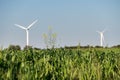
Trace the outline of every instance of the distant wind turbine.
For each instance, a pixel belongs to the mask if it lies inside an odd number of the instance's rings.
[[[105,42],[104,35],[105,30],[101,31],[103,32],[97,31],[100,35],[100,46],[103,46],[103,42]]]
[[[17,24],[13,24],[16,26],[26,31],[26,43],[28,47],[29,45],[29,29],[39,20],[35,20],[32,24],[30,24],[27,28]]]

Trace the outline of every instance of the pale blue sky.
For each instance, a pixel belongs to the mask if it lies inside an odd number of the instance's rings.
[[[6,47],[11,44],[17,45],[15,44],[17,44],[23,47],[26,43],[26,36],[25,31],[20,29],[13,25],[16,24],[16,23],[27,27],[30,24],[35,20],[38,19],[38,21],[30,30],[30,45],[41,48],[45,47],[44,42],[42,36],[43,33],[47,33],[49,24],[53,28],[53,32],[57,32],[57,45],[63,46],[68,45],[77,45],[80,41],[81,45],[99,45],[99,34],[95,32],[98,31],[102,31],[103,29],[107,29],[104,35],[106,43],[106,45],[110,46],[120,44],[120,36],[119,38],[120,32],[120,0],[0,0],[0,46]]]

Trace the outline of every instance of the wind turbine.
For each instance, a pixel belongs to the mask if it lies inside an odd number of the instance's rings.
[[[102,32],[98,31],[97,31],[100,35],[100,46],[103,46],[103,41],[105,44],[104,34],[105,30],[101,31]]]
[[[13,24],[16,26],[26,31],[26,45],[29,46],[29,29],[39,20],[35,20],[32,24],[30,24],[27,28],[17,24]]]

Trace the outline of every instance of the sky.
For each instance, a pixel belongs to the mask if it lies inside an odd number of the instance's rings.
[[[26,27],[32,23],[33,21],[37,19],[38,21],[37,23],[33,25],[29,31],[30,43],[29,41],[30,46],[41,48],[45,48],[44,40],[42,35],[45,33],[48,33],[48,26],[52,26],[52,31],[56,33],[57,35],[56,45],[57,47],[66,46],[73,46],[78,45],[79,42],[81,46],[82,45],[90,45],[94,46],[96,45],[100,45],[100,35],[95,31],[101,31],[106,30],[104,34],[105,41],[104,45],[111,46],[120,44],[120,35],[119,37],[120,31],[120,0],[0,0],[0,47],[7,47],[11,44],[14,45],[19,45],[23,48],[26,44],[26,35],[25,31],[15,26],[14,24],[18,24]]]

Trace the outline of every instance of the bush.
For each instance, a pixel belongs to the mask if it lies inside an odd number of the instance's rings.
[[[21,50],[21,47],[18,45],[10,45],[8,48],[8,50]]]

